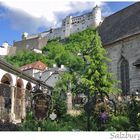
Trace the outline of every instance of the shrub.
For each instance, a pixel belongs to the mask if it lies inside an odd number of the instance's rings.
[[[67,107],[65,101],[59,97],[60,98],[56,98],[55,101],[54,106],[55,112],[57,115],[58,120],[59,119],[64,117],[64,116],[67,112]]]
[[[113,131],[125,131],[129,130],[130,126],[129,120],[127,116],[112,116],[111,120],[110,121],[106,130]]]
[[[30,112],[29,113],[28,112],[25,120],[21,125],[20,130],[23,131],[37,131],[38,129],[38,122],[36,121],[35,120],[33,116],[33,114],[34,113]]]

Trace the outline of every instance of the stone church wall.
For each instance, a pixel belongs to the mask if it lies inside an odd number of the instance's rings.
[[[130,93],[131,93],[137,90],[137,88],[140,92],[140,67],[136,66],[134,66],[134,62],[138,59],[140,59],[140,35],[136,35],[138,36],[131,37],[118,42],[111,45],[105,47],[108,55],[111,60],[112,60],[109,64],[109,70],[114,74],[114,78],[120,80],[120,67],[119,67],[122,56],[123,57],[128,61],[129,65],[129,71],[130,89]]]

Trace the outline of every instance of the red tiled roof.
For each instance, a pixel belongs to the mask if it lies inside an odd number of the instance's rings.
[[[29,64],[24,65],[21,67],[20,68],[21,71],[23,71],[31,69],[35,69],[44,71],[46,68],[48,66],[40,61],[36,61],[36,62]]]

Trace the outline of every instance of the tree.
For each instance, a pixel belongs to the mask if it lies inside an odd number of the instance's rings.
[[[100,102],[104,102],[104,96],[105,94],[108,98],[108,93],[112,93],[115,92],[113,85],[115,82],[112,78],[112,74],[108,72],[108,66],[107,64],[109,60],[106,55],[106,51],[105,50],[102,46],[101,40],[98,34],[97,30],[92,31],[95,33],[93,40],[90,42],[90,46],[89,44],[85,45],[82,51],[81,50],[81,55],[84,61],[84,71],[81,71],[80,74],[81,76],[79,86],[80,84],[80,88],[84,91],[82,92],[87,95],[87,102],[84,107],[85,110],[87,114],[87,130],[89,131],[91,127],[90,120],[92,112],[94,116],[98,118],[96,119],[99,120],[99,123],[98,123],[100,127],[99,129],[103,130],[105,128],[102,124],[101,114],[106,114],[106,113],[105,109],[99,109],[99,115],[98,117],[95,113],[95,106],[97,103],[97,98],[100,97]],[[93,97],[96,93],[96,96],[93,99]],[[98,93],[99,96],[97,96]]]
[[[75,93],[85,93],[88,91],[84,91],[88,89],[89,94],[93,96],[95,92],[101,93],[105,92],[106,93],[112,93],[116,92],[116,88],[114,88],[114,84],[116,81],[112,79],[112,75],[108,70],[108,62],[110,61],[107,57],[105,49],[102,46],[101,40],[98,34],[97,30],[91,28],[86,30],[82,32],[72,35],[63,42],[57,42],[54,44],[60,44],[58,45],[62,47],[61,50],[61,54],[59,58],[57,54],[57,58],[62,65],[62,60],[69,70],[69,73],[64,73],[66,74],[62,75],[61,82],[59,82],[59,86],[55,86],[59,88],[59,92],[61,91],[60,88],[64,89],[64,84],[66,90],[66,81],[70,79],[72,86],[72,92]],[[78,55],[79,51],[82,55],[82,57]],[[54,50],[56,50],[56,45]]]
[[[73,47],[71,43],[67,41],[68,42],[62,42],[56,39],[56,40],[49,41],[47,45],[48,46],[45,46],[42,50],[45,55],[46,53],[47,60],[49,60],[48,63],[49,66],[52,66],[55,62],[58,66],[65,65],[67,67],[68,67],[74,70],[78,70],[81,64],[80,61],[79,57],[76,56],[74,52],[70,49],[75,47],[75,44]],[[73,39],[73,44],[77,43],[74,40]]]
[[[84,51],[82,52],[84,60],[85,60],[85,70],[81,77],[82,77],[81,84],[82,82],[83,87],[85,87],[89,89],[89,93],[92,94],[93,94],[96,92],[103,93],[101,92],[112,93],[115,91],[113,87],[113,84],[116,82],[112,79],[112,75],[108,70],[108,66],[107,64],[109,60],[106,55],[106,51],[105,50],[102,46],[101,40],[99,36],[97,31],[95,29],[95,34],[94,38],[89,46],[86,47],[86,51]]]

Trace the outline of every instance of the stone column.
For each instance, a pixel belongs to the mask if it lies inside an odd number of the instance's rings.
[[[72,94],[73,93],[69,92],[67,94],[67,111],[72,110]]]
[[[22,114],[22,119],[24,119],[26,115],[26,105],[25,101],[26,103],[25,96],[26,92],[25,94],[26,89],[22,89],[22,95],[23,93],[22,102],[22,111],[21,116]]]
[[[13,122],[15,119],[14,106],[15,101],[14,96],[15,86],[12,85],[11,88],[11,113],[10,120]]]

